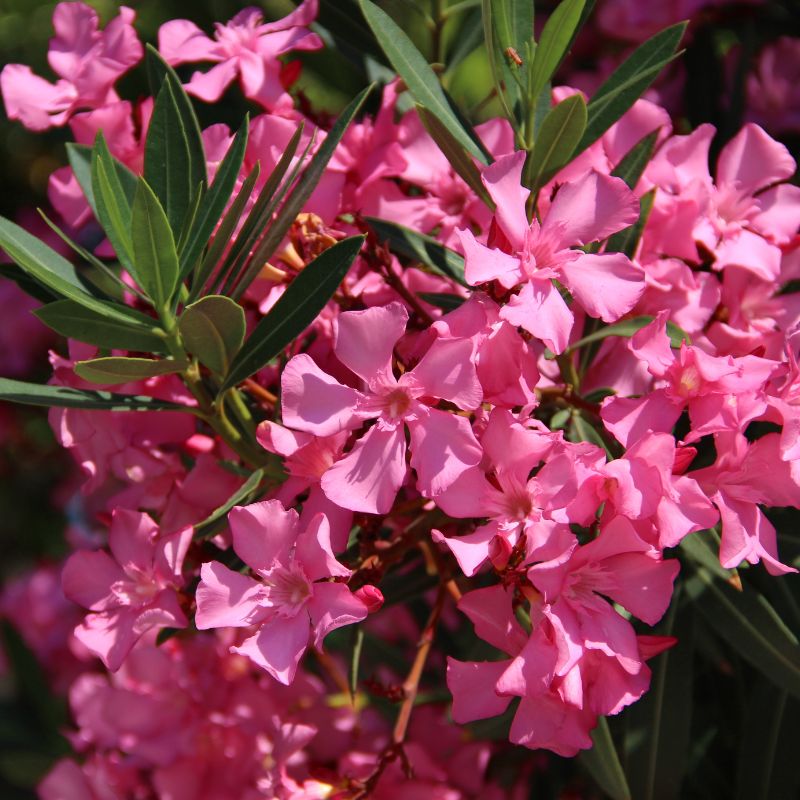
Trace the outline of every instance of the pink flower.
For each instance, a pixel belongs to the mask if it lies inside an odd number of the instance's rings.
[[[20,120],[27,128],[37,131],[65,124],[79,108],[97,108],[119,99],[113,88],[115,82],[143,57],[143,49],[132,26],[136,12],[122,5],[119,14],[100,32],[97,12],[88,5],[78,2],[62,2],[55,7],[52,21],[57,35],[51,41],[47,60],[60,79],[54,85],[34,74],[28,66],[8,63],[0,74],[0,86],[9,118]]]
[[[658,649],[644,646],[643,637],[637,637],[630,624],[593,592],[601,583],[591,584],[592,567],[587,570],[587,585],[582,585],[580,555],[573,566],[569,549],[561,558],[544,566],[539,577],[545,585],[554,563],[576,572],[566,583],[582,593],[580,599],[563,585],[550,584],[547,591],[552,601],[558,603],[560,593],[567,589],[558,612],[537,598],[538,592],[530,587],[522,591],[531,598],[532,633],[527,635],[512,611],[512,592],[498,585],[472,591],[462,597],[458,608],[472,620],[477,635],[511,657],[493,662],[464,662],[448,657],[447,684],[453,696],[453,719],[459,724],[502,714],[514,697],[522,698],[512,721],[509,739],[530,748],[546,748],[566,757],[592,746],[589,734],[599,714],[614,714],[640,697],[649,685],[650,672],[643,660]],[[642,608],[654,620],[658,610],[634,598],[640,590],[663,584],[671,592],[670,574],[657,575],[647,563],[624,600]],[[625,593],[609,575],[602,590]],[[614,556],[614,546],[606,554],[594,551],[599,560]],[[630,563],[628,577],[634,577],[638,564]],[[625,545],[621,544],[617,556],[624,559]],[[596,573],[600,582],[606,574],[601,567]],[[648,548],[639,541],[633,552]],[[574,603],[575,616],[570,617],[569,603]],[[677,563],[666,572],[676,573]],[[569,618],[566,627],[559,616]]]
[[[659,188],[644,243],[645,249],[699,262],[695,243],[701,244],[714,258],[713,269],[722,270],[731,265],[745,268],[765,281],[775,281],[780,274],[781,246],[787,244],[797,232],[800,188],[783,183],[794,174],[796,165],[787,148],[773,139],[757,125],[749,123],[720,151],[714,182],[708,169],[708,150],[716,130],[710,125],[703,125],[687,136],[673,136],[667,141],[647,167],[644,179]]]
[[[779,575],[798,571],[778,561],[776,530],[758,505],[799,507],[800,503],[800,474],[797,463],[782,460],[780,456],[780,436],[771,432],[750,444],[740,432],[714,434],[718,457],[714,465],[693,472],[692,476],[701,486],[719,509],[722,523],[720,562],[725,568],[735,568],[744,561],[755,564],[762,560],[770,575]]]
[[[327,519],[323,514],[317,514],[306,529],[300,531],[297,511],[285,509],[279,501],[272,500],[232,509],[229,516],[235,552],[259,578],[255,579],[234,571],[217,562],[204,563],[201,572],[201,582],[197,590],[197,629],[258,626],[254,634],[230,651],[245,655],[280,682],[289,685],[294,678],[297,666],[312,637],[314,647],[321,648],[323,638],[333,629],[361,621],[367,616],[367,607],[342,583],[327,579],[347,579],[351,572],[334,558],[330,543],[330,531]]]
[[[674,437],[665,433],[648,433],[633,443],[622,457],[598,467],[595,474],[582,481],[581,491],[584,496],[581,501],[587,505],[587,520],[600,504],[604,504],[602,520],[607,520],[619,515],[631,520],[650,519],[656,527],[658,547],[675,547],[685,535],[712,527],[719,518],[710,502],[693,478],[683,475],[674,475],[676,449]]]
[[[474,285],[496,280],[505,289],[521,288],[500,311],[501,317],[539,338],[557,354],[566,349],[573,322],[573,314],[553,283],[555,278],[567,286],[576,301],[592,316],[611,322],[631,310],[644,290],[644,272],[623,254],[615,253],[602,254],[586,253],[571,248],[604,239],[635,221],[638,216],[638,202],[623,181],[593,171],[580,180],[562,185],[542,221],[528,222],[525,207],[529,191],[520,185],[525,153],[519,152],[498,160],[483,172],[482,179],[496,204],[494,248],[479,244],[470,230],[461,231],[460,236],[466,259],[465,274],[467,281]]]
[[[207,102],[217,101],[238,74],[244,95],[270,110],[291,108],[292,101],[281,82],[281,66],[278,57],[292,50],[315,50],[323,46],[320,38],[306,28],[317,16],[317,0],[306,0],[291,13],[277,22],[263,23],[262,10],[252,7],[245,8],[226,24],[217,23],[214,39],[209,38],[190,20],[173,20],[162,25],[159,31],[159,50],[167,62],[174,65],[198,61],[215,61],[217,65],[206,73],[196,72],[186,86],[187,92]]]
[[[606,426],[624,445],[629,446],[648,431],[670,433],[684,408],[688,407],[692,428],[685,441],[691,442],[716,431],[742,430],[746,424],[764,413],[767,407],[764,386],[779,365],[775,362],[750,355],[739,358],[711,356],[696,346],[688,346],[683,341],[677,355],[672,351],[666,329],[668,312],[660,312],[655,320],[637,332],[629,341],[630,350],[646,363],[649,371],[659,382],[659,387],[639,398],[608,397],[604,402],[601,415]]]
[[[435,531],[434,538],[450,548],[464,573],[471,577],[488,558],[502,566],[512,549],[522,542],[526,560],[553,558],[571,546],[575,540],[568,527],[564,509],[577,493],[577,479],[573,459],[560,448],[553,435],[524,427],[506,410],[494,409],[481,440],[486,459],[485,469],[477,466],[469,468],[446,490],[436,498],[437,505],[454,518],[490,518],[489,522],[462,536],[446,537]]]
[[[472,343],[468,340],[436,340],[414,368],[395,379],[392,369],[392,353],[405,328],[409,314],[398,302],[385,307],[341,314],[336,321],[334,352],[339,360],[365,382],[364,392],[343,385],[321,370],[305,353],[290,360],[282,375],[283,421],[291,427],[323,437],[360,427],[366,419],[376,419],[377,423],[362,436],[344,458],[336,462],[322,477],[321,487],[332,501],[347,509],[387,514],[407,474],[405,425],[411,434],[411,466],[416,470],[418,487],[425,495],[434,497],[450,485],[464,470],[480,461],[481,452],[467,418],[433,407],[425,398],[441,398],[465,410],[475,409],[481,401],[481,391],[472,359]]]
[[[748,76],[746,81],[747,103],[746,117],[775,134],[797,132],[800,128],[800,38],[783,36],[766,45],[759,55],[755,68]]]
[[[75,630],[76,638],[101,659],[110,671],[117,671],[138,639],[149,629],[167,627],[186,627],[188,622],[178,602],[176,590],[183,585],[182,564],[192,537],[192,528],[186,528],[174,534],[159,538],[158,525],[146,514],[119,509],[114,512],[109,537],[110,555],[104,551],[74,553],[65,564],[62,576],[63,591],[68,598],[96,613],[88,616]]]

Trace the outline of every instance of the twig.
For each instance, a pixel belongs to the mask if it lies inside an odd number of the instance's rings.
[[[278,402],[278,397],[257,383],[257,382],[250,378],[247,378],[243,383],[245,389],[250,393],[254,395],[274,408]]]

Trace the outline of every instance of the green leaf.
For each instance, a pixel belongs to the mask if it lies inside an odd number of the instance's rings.
[[[652,316],[643,315],[638,317],[626,319],[614,324],[605,326],[571,344],[565,353],[573,352],[588,344],[604,339],[610,336],[618,336],[624,338],[629,338],[654,320]],[[667,332],[670,338],[670,346],[677,349],[684,339],[690,345],[691,340],[688,334],[672,322],[667,322]]]
[[[430,237],[393,222],[372,217],[364,217],[366,221],[378,237],[379,241],[387,243],[393,251],[410,259],[418,260],[438,273],[455,281],[463,286],[468,286],[464,278],[464,260],[462,256]]]
[[[716,530],[712,529],[692,533],[686,536],[680,541],[679,546],[683,555],[688,557],[696,565],[704,567],[717,577],[729,583],[736,580],[737,574],[736,570],[727,569],[721,566],[719,559],[720,538]]]
[[[685,584],[694,606],[707,620],[717,634],[746,661],[781,688],[800,698],[800,647],[796,636],[789,630],[766,598],[748,585],[740,592],[716,577],[704,567],[695,567],[695,573]]]
[[[92,153],[91,170],[91,184],[97,218],[108,238],[119,260],[129,270],[133,263],[131,236],[131,207],[132,203],[131,184],[122,182],[101,130],[97,135]]]
[[[181,371],[186,365],[170,359],[159,360],[144,358],[112,357],[103,357],[94,359],[76,362],[74,366],[75,373],[80,377],[90,382],[110,385],[119,384],[140,380],[160,375],[176,373]]]
[[[680,800],[682,784],[688,760],[692,711],[694,651],[693,642],[693,616],[684,610],[678,613],[677,594],[673,600],[664,625],[658,631],[659,635],[678,637],[678,644],[656,657],[651,663],[653,672],[649,692],[625,712],[627,729],[626,742],[626,771],[632,794],[638,800]]]
[[[622,179],[630,189],[634,190],[652,156],[660,130],[656,129],[645,136],[630,149],[611,173],[612,176]]]
[[[26,405],[45,407],[78,408],[94,410],[115,411],[178,411],[198,414],[198,409],[151,397],[117,394],[104,391],[95,391],[48,385],[41,385],[4,378],[0,378],[0,400]]]
[[[127,323],[130,319],[129,309],[97,298],[88,291],[75,268],[72,264],[38,239],[20,227],[0,216],[0,245],[18,266],[37,281],[61,296],[72,300],[102,316]]]
[[[231,238],[247,204],[260,173],[260,165],[258,161],[245,180],[239,192],[223,217],[205,256],[200,266],[193,277],[189,298],[192,302],[200,295],[217,266],[226,247],[230,244]]]
[[[74,174],[90,206],[95,217],[99,221],[96,203],[92,186],[92,158],[93,148],[72,142],[67,142],[66,147],[68,159]],[[116,171],[118,179],[130,201],[134,194],[137,181],[137,177],[132,171],[119,161],[112,157],[112,162]]]
[[[687,24],[682,22],[665,29],[648,40],[634,51],[631,55],[601,86],[593,96],[588,106],[588,122],[586,131],[575,153],[581,153],[593,143],[628,110],[652,83],[664,67],[676,57],[676,51]]]
[[[483,39],[483,28],[480,8],[475,8],[462,23],[454,40],[454,45],[452,50],[448,55],[445,75],[451,75],[461,63],[479,47]]]
[[[236,240],[228,252],[218,272],[215,283],[224,287],[220,293],[229,294],[238,282],[249,284],[256,276],[274,249],[268,238],[269,228],[274,221],[275,211],[297,179],[313,143],[313,135],[293,166],[292,165],[304,128],[302,121],[292,136],[277,164],[266,180],[243,224]]]
[[[481,12],[484,35],[485,48],[496,95],[500,102],[505,117],[509,122],[514,130],[520,146],[525,145],[521,137],[520,122],[524,115],[524,111],[521,107],[521,94],[511,75],[510,69],[506,63],[504,49],[501,45],[498,37],[494,8],[501,0],[482,0],[482,7]]]
[[[147,302],[147,298],[134,287],[124,282],[122,278],[115,271],[76,242],[64,231],[51,220],[47,216],[42,210],[38,209],[39,214],[48,226],[77,254],[89,264],[92,270],[86,272],[85,277],[92,285],[100,290],[105,296],[122,304],[127,293],[133,292],[141,299]]]
[[[179,274],[178,257],[171,227],[160,202],[146,181],[141,179],[133,203],[131,224],[132,240],[135,267],[134,276],[141,287],[153,301],[156,307],[160,309],[168,305],[178,284]]]
[[[358,686],[358,678],[361,658],[365,636],[363,626],[359,625],[354,627],[352,637],[353,641],[349,667],[348,674],[348,679],[351,695],[355,697]]]
[[[576,146],[582,136],[587,124],[587,107],[580,93],[567,98],[550,110],[541,126],[533,149],[525,166],[525,182],[534,194],[563,167],[571,161]]]
[[[364,236],[355,236],[343,240],[326,250],[303,269],[269,312],[259,323],[236,357],[222,387],[221,392],[234,386],[265,366],[308,327],[333,295],[355,259],[364,240]]]
[[[529,96],[532,102],[536,102],[542,91],[553,76],[567,53],[577,31],[586,0],[562,0],[547,20],[536,48],[529,83]]]
[[[110,318],[96,313],[69,299],[64,299],[46,305],[33,312],[41,321],[61,335],[101,347],[147,352],[163,352],[165,348],[165,340],[155,332],[157,321],[131,309],[129,323],[125,323],[116,318]]]
[[[457,295],[444,293],[434,293],[420,292],[419,297],[428,303],[442,309],[446,312],[452,311],[458,308],[465,302],[466,298]]]
[[[359,5],[368,24],[392,65],[404,82],[416,101],[430,110],[447,127],[454,138],[481,163],[487,163],[484,155],[463,127],[452,110],[435,73],[405,33],[389,16],[370,0],[359,0]]]
[[[800,735],[800,718],[796,702],[784,691],[763,680],[753,684],[743,721],[736,784],[736,800],[767,800],[797,797],[800,778],[796,765],[796,744]]]
[[[596,427],[585,418],[580,410],[573,410],[571,414],[570,425],[567,435],[568,440],[572,442],[589,442],[604,450],[611,461],[614,457],[606,442]]]
[[[437,145],[455,171],[475,193],[492,212],[495,208],[495,204],[481,180],[480,172],[470,156],[463,147],[451,134],[449,129],[441,122],[439,118],[422,105],[418,104],[416,106],[421,121],[426,130]]]
[[[590,750],[581,752],[578,758],[583,767],[587,770],[601,788],[614,800],[631,800],[631,793],[615,746],[605,717],[599,716],[597,726],[591,734],[593,746]]]
[[[144,177],[162,203],[174,235],[178,236],[198,186],[207,184],[206,161],[200,129],[191,102],[173,72],[169,70],[165,75],[155,102],[145,144],[144,163]],[[155,51],[148,45],[148,59],[156,57]]]
[[[353,119],[359,111],[374,86],[370,85],[356,96],[342,112],[305,169],[254,252],[250,265],[230,296],[236,300],[240,299],[247,288],[280,243],[317,186],[331,157]]]
[[[209,295],[186,307],[179,320],[179,330],[187,349],[193,354],[206,366],[218,375],[226,374],[233,358],[242,346],[246,330],[245,314],[243,308],[229,298],[218,295]]]
[[[519,55],[523,55],[533,38],[534,10],[534,4],[529,0],[493,0],[492,5],[493,18],[499,46],[503,51],[512,46]]]
[[[224,212],[233,190],[241,168],[248,139],[248,120],[247,116],[218,168],[212,184],[202,198],[185,246],[179,254],[181,266],[180,280],[185,279],[190,273],[210,239]]]
[[[606,252],[622,252],[630,258],[634,256],[653,207],[657,187],[653,188],[642,196],[639,201],[640,209],[639,216],[634,224],[616,233],[608,239]]]
[[[194,535],[196,539],[202,539],[214,535],[217,529],[215,524],[225,518],[229,512],[234,506],[251,502],[258,492],[265,474],[264,469],[257,469],[248,477],[247,481],[232,494],[225,503],[216,509],[206,518],[194,526]]]

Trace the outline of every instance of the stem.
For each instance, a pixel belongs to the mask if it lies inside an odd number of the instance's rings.
[[[433,0],[433,26],[431,34],[431,41],[432,61],[436,63],[442,63],[444,55],[443,40],[443,32],[447,19],[445,11],[445,0]]]
[[[397,747],[404,743],[408,725],[425,665],[435,637],[435,631],[442,612],[446,595],[445,583],[441,582],[439,586],[436,600],[420,639],[418,643],[416,656],[406,679],[403,684],[404,700],[397,718],[393,733],[393,742]]]
[[[203,384],[197,361],[193,359],[181,374],[185,383],[197,401],[201,410],[210,426],[239,456],[246,465],[253,467],[260,466],[266,455],[255,443],[245,440],[240,431],[226,418],[222,403],[215,404]],[[166,335],[166,342],[170,353],[176,361],[186,362],[188,357],[181,340],[176,318],[168,306],[157,309]]]
[[[421,304],[418,298],[411,292],[408,289],[402,281],[392,270],[390,266],[385,265],[384,273],[387,283],[409,304],[420,319],[427,327],[433,324],[434,320]]]
[[[267,403],[274,409],[278,402],[277,396],[259,384],[251,378],[247,378],[243,383],[244,388],[251,394],[256,396],[263,402]]]

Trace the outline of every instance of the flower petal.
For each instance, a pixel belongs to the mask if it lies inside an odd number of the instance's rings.
[[[265,590],[262,584],[249,577],[233,571],[218,562],[203,563],[201,570],[201,580],[196,591],[197,610],[195,621],[196,627],[200,630],[227,627],[246,627],[261,620],[267,611],[263,605]]]

